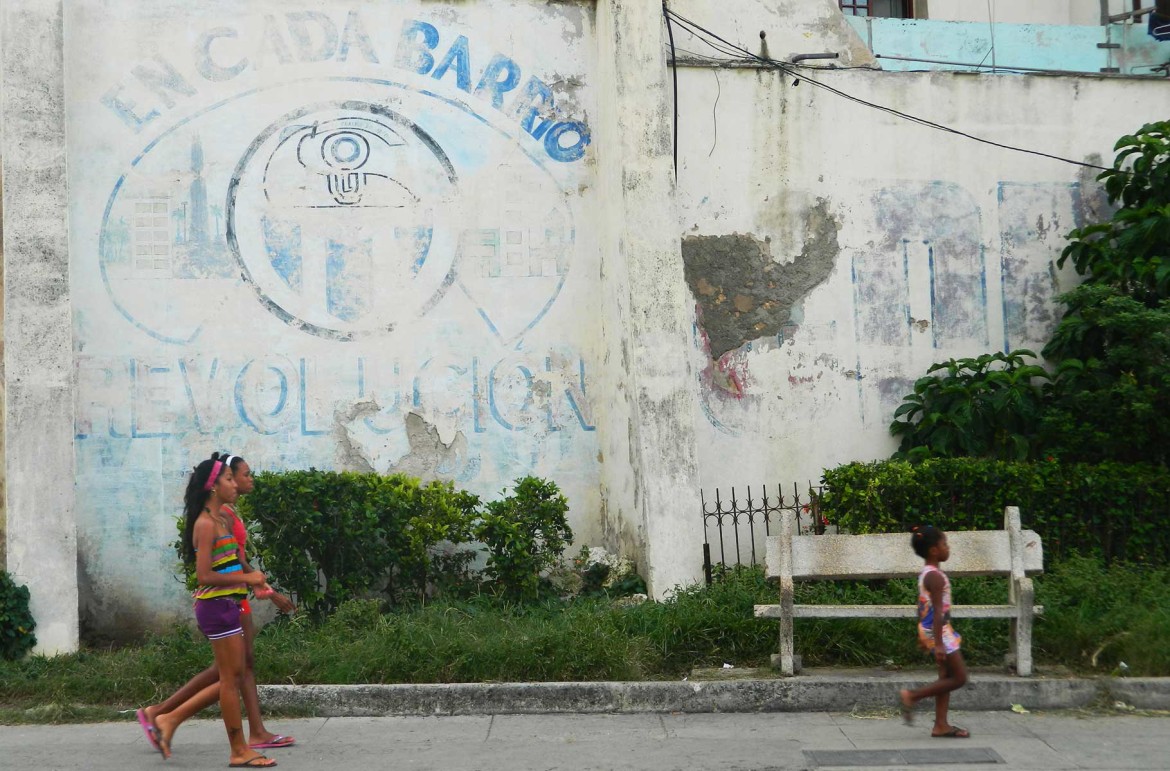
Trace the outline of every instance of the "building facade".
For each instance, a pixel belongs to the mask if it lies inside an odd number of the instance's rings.
[[[12,0],[2,17],[7,557],[10,572],[31,587],[42,651],[75,648],[81,628],[103,635],[132,634],[187,613],[171,547],[186,473],[212,450],[232,449],[261,470],[308,467],[403,472],[451,481],[489,497],[524,473],[553,478],[569,496],[578,543],[605,545],[635,557],[656,596],[700,578],[703,487],[816,479],[827,465],[889,455],[892,409],[932,361],[988,351],[1042,345],[1060,313],[1055,300],[1076,278],[1052,267],[1067,231],[1102,211],[1090,164],[1106,163],[1116,137],[1160,116],[1168,84],[1159,78],[887,71],[836,0],[679,0],[668,5],[680,17],[753,53],[786,63],[801,54],[837,54],[796,71],[710,48],[702,33],[648,3],[511,1],[470,3],[211,3]],[[998,148],[906,121],[877,105],[1074,163]]]

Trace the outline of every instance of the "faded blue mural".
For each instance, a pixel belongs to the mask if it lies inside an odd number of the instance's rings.
[[[354,468],[448,479],[488,496],[525,473],[555,477],[586,518],[597,492],[597,447],[590,386],[597,256],[580,238],[590,210],[581,192],[591,187],[587,43],[592,29],[592,4],[542,5],[515,0],[492,12],[360,3],[317,10],[225,15],[221,6],[172,10],[166,31],[126,18],[113,34],[74,37],[73,60],[126,61],[79,82],[70,125],[73,175],[78,393],[77,456],[85,615],[97,619],[139,602],[108,588],[123,585],[130,554],[119,533],[154,547],[165,573],[186,471],[213,449],[232,449],[260,468]],[[564,45],[547,49],[518,42],[521,28],[561,33]],[[96,24],[91,4],[81,4],[73,28]],[[176,601],[183,595],[177,583],[164,593]]]

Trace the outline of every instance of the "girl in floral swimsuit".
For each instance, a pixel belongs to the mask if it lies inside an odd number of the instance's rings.
[[[968,730],[949,725],[947,718],[950,693],[967,683],[967,671],[960,648],[962,639],[950,624],[951,588],[949,580],[939,566],[949,558],[950,552],[945,533],[932,526],[914,527],[911,543],[916,554],[924,559],[925,564],[918,578],[918,640],[920,645],[932,655],[939,667],[939,680],[916,690],[901,689],[899,696],[903,716],[908,724],[912,722],[914,705],[920,700],[933,697],[935,701],[935,721],[931,736],[943,738],[969,738]]]

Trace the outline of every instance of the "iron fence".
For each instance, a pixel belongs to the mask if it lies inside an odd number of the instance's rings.
[[[820,513],[818,501],[823,489],[810,483],[802,492],[798,484],[793,483],[791,495],[786,496],[782,485],[747,486],[742,497],[734,486],[728,495],[719,488],[714,488],[713,497],[706,491],[701,491],[702,510],[704,525],[703,564],[706,583],[711,585],[716,565],[726,568],[736,566],[761,564],[764,552],[764,540],[779,524],[781,512],[793,511],[800,532],[823,533],[826,524]]]

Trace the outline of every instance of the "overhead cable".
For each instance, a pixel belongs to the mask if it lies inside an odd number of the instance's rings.
[[[1113,168],[1076,160],[1041,151],[1012,145],[977,136],[942,124],[860,98],[811,77],[785,62],[762,56],[728,41],[711,31],[663,6],[668,20],[672,20],[717,52],[738,60],[754,61],[775,68],[799,81],[803,81],[850,101],[926,127],[941,131],[999,148],[1046,158],[1081,167],[1104,171],[1114,171]],[[807,66],[803,69],[826,69]]]

